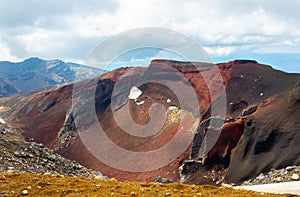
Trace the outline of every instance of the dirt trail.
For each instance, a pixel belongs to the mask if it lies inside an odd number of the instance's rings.
[[[242,188],[248,190],[262,192],[273,192],[283,194],[287,193],[300,195],[300,181],[296,181],[294,182],[288,182],[282,183],[268,184],[258,185],[244,186],[236,187],[234,188],[240,189]]]

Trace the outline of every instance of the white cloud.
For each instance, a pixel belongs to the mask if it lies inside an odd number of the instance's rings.
[[[7,60],[16,61],[20,60],[16,58],[10,51],[6,45],[5,47],[4,41],[3,43],[0,39],[0,60]]]
[[[215,57],[218,57],[227,56],[233,52],[234,51],[234,47],[229,46],[227,47],[204,47],[204,48],[207,52]]]
[[[300,1],[285,0],[273,1],[269,0],[263,1],[255,0],[251,1],[235,0],[218,1],[190,0],[185,1],[173,0],[125,0],[107,1],[103,0],[75,1],[70,2],[66,0],[44,1],[38,3],[34,0],[11,2],[13,1],[3,0],[0,10],[0,24],[1,28],[0,37],[1,60],[12,60],[25,58],[31,56],[39,56],[45,58],[63,58],[67,60],[80,60],[103,39],[126,30],[142,27],[166,27],[181,32],[194,38],[203,45],[210,55],[219,57],[228,55],[241,49],[260,53],[283,52],[287,53],[300,51],[299,39],[300,35]]]

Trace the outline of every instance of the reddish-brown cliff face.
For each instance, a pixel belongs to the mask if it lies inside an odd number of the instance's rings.
[[[206,156],[205,165],[213,165],[218,162],[228,168],[227,180],[231,182],[238,182],[251,176],[252,171],[247,171],[254,160],[262,154],[278,155],[276,146],[285,142],[299,143],[299,138],[294,131],[300,127],[295,118],[299,116],[297,94],[290,91],[298,92],[294,85],[300,80],[300,74],[289,74],[275,70],[268,66],[259,64],[254,61],[238,60],[218,65],[214,67],[208,64],[194,63],[198,68],[189,63],[166,60],[153,60],[148,68],[138,67],[117,69],[100,77],[89,80],[69,84],[59,87],[52,87],[45,91],[38,91],[24,95],[0,99],[0,106],[6,106],[5,110],[0,111],[0,117],[5,119],[7,125],[20,131],[20,135],[28,141],[32,140],[43,144],[70,159],[75,160],[85,166],[100,171],[105,175],[123,180],[153,181],[157,175],[179,182],[180,177],[178,169],[184,160],[190,159],[192,136],[200,130],[195,125],[211,116],[213,111],[213,115],[223,118],[232,118],[231,122],[221,126],[207,129],[217,131],[219,137]],[[82,133],[91,133],[99,131],[99,124],[108,138],[115,144],[124,149],[136,152],[145,152],[161,148],[173,139],[177,135],[183,139],[189,137],[190,141],[175,159],[161,168],[144,172],[130,172],[116,169],[97,159],[84,143],[76,124],[76,120],[86,125],[81,125]],[[167,119],[156,134],[145,137],[140,137],[132,135],[122,129],[115,117],[126,125],[130,118],[140,125],[146,125],[152,122],[161,122],[160,110],[152,110],[157,105],[167,111]],[[286,154],[291,156],[277,165],[273,158],[272,163],[253,164],[256,170],[253,175],[268,168],[299,163],[299,157],[293,153],[294,147],[287,145]],[[159,158],[144,158],[138,165],[152,166],[158,163],[160,158],[165,158],[169,152],[160,152]],[[136,100],[127,98],[133,86],[137,86],[143,93]],[[257,111],[237,121],[244,110],[254,105],[258,105]],[[105,157],[118,157],[120,161],[125,160],[122,156],[108,150],[98,150],[106,153]],[[260,141],[265,138],[272,141],[265,150]],[[196,93],[196,98],[185,92],[191,87]],[[78,98],[79,102],[72,106],[72,98]],[[177,87],[175,94],[168,86]],[[291,132],[287,136],[278,134],[278,129],[280,133]],[[238,175],[233,174],[237,168],[241,169]],[[74,87],[80,89],[80,93],[74,91]],[[95,110],[96,118],[90,116]],[[179,95],[184,95],[184,103],[181,99]],[[85,106],[93,105],[92,110]],[[280,119],[276,119],[279,114],[283,115]],[[92,99],[85,95],[93,95]],[[226,98],[225,104],[222,98]],[[282,126],[278,125],[281,120]],[[224,115],[222,109],[226,110]]]
[[[243,119],[241,119],[237,121],[236,122],[224,124],[222,127],[218,129],[210,128],[207,129],[207,136],[209,132],[216,132],[218,136],[218,138],[216,142],[212,145],[212,148],[205,157],[205,159],[204,164],[209,165],[214,165],[219,163],[217,162],[220,162],[226,166],[224,167],[228,167],[230,158],[231,151],[235,148],[241,137],[244,131],[244,125],[245,123]]]

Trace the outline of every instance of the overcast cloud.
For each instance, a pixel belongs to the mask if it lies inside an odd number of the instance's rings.
[[[290,0],[280,0],[276,1],[268,0],[263,1],[255,0],[251,1],[239,0],[212,0],[208,1],[200,0],[187,0],[183,1],[175,0],[88,0],[84,1],[50,0],[41,1],[35,0],[0,0],[0,60],[18,61],[29,57],[36,56],[47,59],[59,58],[68,61],[81,62],[88,53],[104,39],[121,32],[140,27],[166,27],[186,34],[202,44],[211,57],[217,61],[226,61],[231,58],[255,58],[264,63],[273,64],[276,68],[280,68],[294,72],[299,72],[300,40],[300,1]],[[279,55],[283,57],[281,61],[275,60]]]

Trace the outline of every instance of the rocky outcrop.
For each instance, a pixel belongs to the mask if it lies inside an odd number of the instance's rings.
[[[240,138],[244,131],[244,119],[242,119],[235,121],[231,119],[224,119],[217,117],[212,117],[201,122],[199,129],[199,131],[195,134],[192,146],[191,155],[191,160],[187,160],[183,162],[179,169],[181,179],[181,182],[187,182],[196,174],[205,174],[214,169],[213,171],[218,171],[223,172],[225,167],[226,169],[230,163],[230,157],[232,152],[238,143]],[[214,181],[210,181],[210,184],[219,184],[223,179],[225,174],[221,172],[222,176],[219,174],[214,177],[209,177],[216,180]],[[202,178],[198,178],[199,183],[203,181]],[[197,180],[194,176],[194,181]],[[202,134],[200,136],[200,130]],[[213,168],[217,167],[217,169]]]
[[[199,128],[194,136],[194,138],[192,144],[192,148],[190,158],[194,160],[203,160],[208,151],[208,148],[206,144],[207,141],[215,141],[218,139],[212,140],[214,139],[208,139],[204,141],[206,135],[208,130],[208,128],[212,128],[216,129],[220,128],[226,123],[232,122],[235,120],[231,119],[226,119],[219,117],[210,117],[210,118],[203,120],[200,124]],[[202,146],[202,150],[201,148]]]
[[[207,184],[220,186],[224,179],[226,173],[226,169],[222,166],[220,165],[216,165],[212,168],[207,168],[201,161],[193,160],[185,160],[179,169],[180,175],[180,182],[184,183],[193,184],[203,184],[207,185]]]
[[[199,171],[204,168],[203,162],[202,161],[194,160],[185,160],[179,168],[180,176],[180,182],[185,182],[189,176],[190,176],[196,172]]]
[[[255,106],[251,106],[251,107],[244,110],[243,109],[242,116],[243,117],[244,117],[248,115],[253,114],[255,111],[256,113],[256,111],[258,107],[257,105],[253,105]]]
[[[77,130],[74,118],[73,112],[72,111],[66,114],[66,119],[63,125],[63,128],[59,131],[57,139],[54,146],[54,150],[57,150],[65,148],[69,146],[72,140],[78,136]]]
[[[243,119],[240,119],[235,122],[224,124],[222,128],[216,129],[212,128],[208,128],[206,136],[211,136],[216,135],[218,136],[216,141],[214,140],[210,140],[210,138],[214,138],[216,137],[211,137],[206,140],[213,144],[207,145],[211,147],[212,147],[209,151],[205,157],[204,164],[204,165],[209,166],[213,166],[217,164],[222,164],[226,169],[230,163],[230,158],[232,150],[235,148],[244,132],[244,124],[245,124]],[[210,135],[210,133],[211,132],[214,134]]]
[[[164,178],[159,176],[157,176],[154,181],[155,182],[168,184],[166,183],[172,183],[173,181],[169,179]]]

